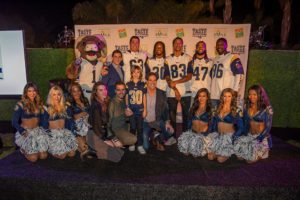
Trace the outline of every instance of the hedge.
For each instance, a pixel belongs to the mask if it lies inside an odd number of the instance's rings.
[[[251,50],[249,56],[249,61],[248,65],[246,89],[255,84],[262,84],[268,93],[270,99],[274,110],[273,127],[281,127],[300,128],[300,105],[298,102],[300,99],[300,79],[298,78],[300,75],[300,51],[277,51],[269,50],[265,51],[261,50]],[[49,87],[49,80],[57,78],[65,78],[65,71],[66,67],[74,58],[74,54],[73,49],[27,49],[27,64],[29,71],[29,80],[37,83],[41,91],[42,96],[45,100]],[[16,100],[0,100],[0,120],[10,120],[11,118],[13,108]]]

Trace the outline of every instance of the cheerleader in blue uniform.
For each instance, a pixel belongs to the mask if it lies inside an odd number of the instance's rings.
[[[71,131],[74,126],[73,121],[70,116],[67,115],[66,109],[66,105],[62,90],[59,86],[53,86],[50,90],[48,95],[47,102],[47,107],[45,107],[45,111],[42,122],[43,122],[43,127],[48,130],[49,138],[49,153],[58,158],[63,160],[67,156],[71,157],[75,156],[75,152],[78,146],[77,141],[75,137]]]
[[[235,144],[235,154],[239,157],[237,158],[245,159],[248,163],[252,163],[262,159],[268,158],[269,154],[269,151],[272,146],[272,141],[270,133],[271,128],[272,124],[273,111],[271,106],[267,95],[263,87],[259,85],[254,85],[248,89],[248,97],[246,101],[244,112],[244,117],[245,130],[246,136],[241,136]]]
[[[201,88],[203,89],[199,89],[194,99],[194,102],[190,110],[190,114],[189,127],[188,125],[189,130],[181,134],[178,140],[178,150],[186,155],[192,154],[195,157],[201,156],[205,156],[209,151],[209,147],[211,144],[211,138],[207,136],[211,129],[211,122],[210,124],[211,114],[210,98],[209,91],[205,88]]]
[[[40,122],[41,115],[43,112],[43,103],[40,96],[37,86],[33,83],[27,83],[24,88],[22,98],[16,105],[14,111],[12,122],[13,127],[17,129],[17,132],[15,136],[15,142],[18,147],[20,147],[20,150],[25,156],[29,161],[34,162],[40,159],[47,159],[48,142],[48,138],[47,134],[44,129],[39,126]]]
[[[72,125],[74,125],[75,126],[71,128],[77,140],[78,144],[78,151],[83,155],[88,152],[87,138],[88,137],[86,137],[91,126],[88,121],[90,107],[88,99],[84,97],[81,86],[77,83],[72,83],[69,88],[70,97],[67,102],[67,112],[68,116],[70,116],[73,121]]]
[[[236,101],[237,96],[236,92],[232,88],[227,88],[222,91],[220,99],[220,103],[217,110],[214,115],[213,120],[213,128],[212,126],[213,133],[209,134],[209,136],[212,140],[211,151],[208,155],[208,160],[214,160],[216,157],[218,162],[222,163],[226,161],[234,152],[234,142],[242,133],[243,129],[243,125],[242,112],[238,109],[237,104],[237,99]]]

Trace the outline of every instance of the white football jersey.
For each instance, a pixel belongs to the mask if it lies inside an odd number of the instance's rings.
[[[219,55],[213,60],[213,64],[211,72],[212,79],[211,84],[211,99],[220,99],[221,92],[226,88],[231,88],[237,91],[238,88],[234,88],[235,82],[235,75],[238,74],[243,74],[243,68],[240,60],[238,56],[230,53],[228,53],[224,55]]]
[[[192,57],[184,53],[181,54],[181,55],[177,57],[172,54],[166,58],[166,63],[168,67],[169,74],[172,81],[180,80],[186,76],[188,72],[188,64]],[[183,97],[187,96],[191,96],[191,81],[188,81],[184,83],[177,84],[176,87],[181,95]],[[167,97],[175,97],[175,93],[173,89],[167,87]],[[191,72],[192,74],[192,70],[191,68]]]
[[[123,60],[124,64],[123,68],[124,74],[124,82],[126,83],[130,81],[131,73],[131,69],[135,66],[137,66],[141,67],[143,75],[142,80],[145,81],[145,72],[146,74],[145,67],[145,63],[147,58],[147,54],[144,52],[137,52],[127,51],[127,52],[123,54]]]
[[[164,78],[165,69],[164,65],[165,63],[165,59],[163,58],[152,58],[147,60],[147,65],[149,68],[150,72],[152,72],[156,73],[158,77],[157,84],[157,88],[162,89],[160,90],[166,91],[167,85],[167,83],[165,79]]]
[[[85,59],[82,59],[81,68],[80,75],[79,73],[78,81],[82,88],[91,91],[93,86],[95,82],[99,81],[101,77],[101,72],[103,64],[99,60],[95,66]]]
[[[193,68],[193,75],[192,79],[191,84],[192,97],[195,97],[199,89],[204,88],[208,89],[209,93],[210,92],[211,86],[211,79],[210,74],[212,67],[212,60],[203,58],[204,59],[196,59],[198,58],[191,60],[190,64]]]

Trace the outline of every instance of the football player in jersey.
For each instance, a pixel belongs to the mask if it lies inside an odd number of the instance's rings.
[[[140,38],[137,36],[132,36],[130,39],[130,50],[124,53],[123,56],[123,60],[124,64],[123,68],[124,72],[124,82],[126,83],[130,81],[131,72],[134,66],[138,66],[142,69],[142,73],[143,75],[142,80],[145,80],[145,73],[146,75],[145,67],[145,63],[147,58],[147,54],[144,52],[142,52],[139,50],[140,46]]]
[[[227,40],[224,38],[219,38],[216,43],[216,47],[217,55],[213,61],[213,66],[211,72],[211,76],[212,80],[211,85],[211,91],[212,107],[216,107],[219,103],[220,95],[224,88],[230,88],[237,92],[239,91],[240,84],[244,76],[244,72],[242,64],[240,59],[238,55],[233,54],[227,51]]]
[[[180,101],[182,108],[183,131],[187,131],[188,112],[190,107],[191,99],[191,86],[190,88],[191,81],[190,81],[193,75],[193,68],[187,64],[191,61],[191,57],[183,52],[183,42],[182,38],[176,37],[173,41],[173,54],[172,54],[166,58],[165,67],[165,78],[168,84],[167,90],[167,94],[170,113],[170,119],[173,127],[176,131],[176,121],[177,105]]]
[[[165,44],[161,41],[159,41],[155,43],[153,51],[153,57],[148,59],[147,60],[145,65],[146,67],[146,77],[148,77],[148,74],[151,72],[157,73],[156,74],[158,78],[157,81],[157,88],[162,89],[160,90],[166,91],[167,85],[167,84],[164,78],[164,73],[165,69],[164,65],[166,56],[165,49]]]
[[[137,143],[138,147],[137,148],[139,153],[142,154],[146,154],[146,152],[143,147],[143,119],[147,116],[147,112],[146,93],[147,91],[145,82],[142,81],[142,72],[140,67],[138,66],[134,66],[133,70],[131,72],[131,81],[127,82],[126,84],[127,90],[126,101],[127,111],[131,111],[134,113],[133,114],[130,118],[130,132],[135,135],[137,131]],[[135,150],[135,146],[130,146],[128,150],[133,151]]]
[[[196,44],[196,48],[195,53],[193,57],[193,60],[189,62],[189,66],[192,66],[193,70],[193,75],[191,83],[192,99],[195,97],[199,89],[204,88],[208,89],[208,91],[210,91],[211,85],[211,80],[210,73],[212,66],[212,60],[208,58],[207,53],[206,47],[206,43],[204,41],[200,41]]]

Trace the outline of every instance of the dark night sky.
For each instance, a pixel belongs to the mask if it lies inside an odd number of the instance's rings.
[[[1,0],[1,11],[0,15],[9,16],[18,15],[34,28],[35,32],[40,31],[42,34],[44,30],[39,30],[39,26],[38,26],[36,21],[43,19],[47,24],[51,25],[51,34],[55,37],[59,32],[63,30],[65,24],[66,25],[71,28],[73,27],[72,14],[72,9],[76,3],[85,1],[83,0],[52,0],[46,1],[42,0],[38,1],[28,0],[24,1],[18,0]],[[241,23],[245,17],[245,14],[250,13],[254,11],[253,6],[253,0],[232,0],[233,6],[232,15],[233,23]],[[275,21],[276,36],[279,41],[281,20],[282,15],[278,4],[276,0],[263,0],[263,5],[265,8],[265,15],[271,16]],[[300,1],[294,0],[292,6],[292,25],[290,37],[290,42],[294,44],[296,43],[300,43],[300,27],[300,13],[296,9],[300,7]],[[222,10],[219,10],[218,16],[222,17]]]

